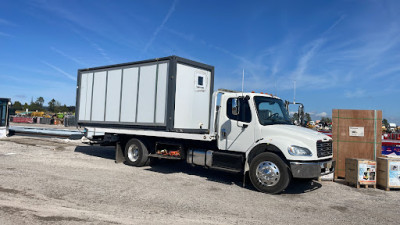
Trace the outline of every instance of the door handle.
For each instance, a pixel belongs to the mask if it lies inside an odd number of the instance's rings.
[[[223,138],[226,138],[226,129],[224,128],[222,129],[221,130],[221,134]]]
[[[247,123],[242,122],[238,121],[237,124],[239,127],[246,128],[250,125]]]

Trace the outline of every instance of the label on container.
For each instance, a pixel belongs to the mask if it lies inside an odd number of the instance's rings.
[[[360,163],[359,166],[359,176],[358,178],[360,182],[375,182],[376,176],[375,177],[376,171],[376,164],[374,163]]]
[[[349,136],[353,136],[364,137],[364,127],[349,127]]]
[[[394,161],[393,162],[389,162],[389,186],[400,186],[400,162]]]

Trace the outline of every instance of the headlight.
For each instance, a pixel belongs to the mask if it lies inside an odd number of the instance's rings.
[[[288,147],[288,152],[290,155],[297,156],[312,156],[312,152],[307,148],[296,146],[293,145]]]

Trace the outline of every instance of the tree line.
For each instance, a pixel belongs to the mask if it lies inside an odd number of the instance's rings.
[[[45,101],[43,97],[38,97],[35,101],[31,100],[30,104],[26,103],[26,101],[23,105],[21,102],[17,101],[14,102],[11,107],[11,110],[16,110],[14,111],[21,110],[26,111],[28,108],[28,111],[46,111],[55,113],[66,112],[71,112],[71,113],[75,112],[75,106],[66,106],[66,104],[62,104],[58,101],[53,98],[48,102],[48,106],[44,106]]]
[[[330,124],[328,123],[332,123],[332,119],[329,117],[321,117],[321,118],[320,122]],[[304,119],[306,123],[312,121],[311,117],[309,113],[305,113],[304,115]],[[294,113],[292,117],[291,116],[292,122],[293,122],[299,119],[298,113]]]

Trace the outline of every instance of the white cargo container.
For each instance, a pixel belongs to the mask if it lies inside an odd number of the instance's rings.
[[[334,163],[332,159],[332,139],[323,134],[291,124],[285,104],[280,98],[267,94],[243,93],[221,89],[213,93],[214,67],[175,56],[165,58],[80,70],[78,71],[77,110],[78,126],[85,126],[85,142],[92,144],[116,145],[116,162],[124,162],[129,165],[138,166],[147,165],[152,157],[179,160],[184,160],[190,164],[249,175],[251,182],[258,190],[268,193],[278,193],[284,190],[293,178],[313,178],[334,172]]]
[[[210,109],[213,86],[214,67],[174,56],[164,58],[95,68],[78,70],[77,111],[77,123],[82,126],[99,126],[110,125],[117,127],[149,129],[195,133],[208,133],[210,122]]]

